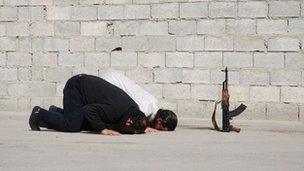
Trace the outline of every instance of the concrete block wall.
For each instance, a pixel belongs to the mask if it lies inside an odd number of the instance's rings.
[[[30,112],[31,108],[36,105],[47,107],[52,104],[62,106],[62,90],[68,78],[79,73],[101,75],[110,69],[115,69],[129,77],[135,81],[158,98],[162,107],[174,110],[182,117],[211,117],[214,102],[220,98],[221,83],[225,77],[220,70],[227,66],[230,70],[230,81],[231,109],[242,102],[248,105],[248,109],[240,118],[247,119],[292,120],[304,120],[304,57],[303,53],[304,35],[304,0],[298,0],[113,0],[0,0],[0,111],[11,111]]]

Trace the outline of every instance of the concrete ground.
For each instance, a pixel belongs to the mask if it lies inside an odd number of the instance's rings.
[[[211,125],[210,121],[201,119],[194,120],[188,119],[181,119],[180,125],[175,132],[163,132],[139,135],[126,135],[114,137],[87,133],[64,133],[47,130],[41,131],[30,131],[27,122],[29,116],[22,114],[16,114],[0,113],[0,170],[119,170],[209,170],[304,170],[304,123],[296,122],[252,121],[236,121],[235,124],[242,128],[241,133],[223,133],[214,131],[210,129]]]

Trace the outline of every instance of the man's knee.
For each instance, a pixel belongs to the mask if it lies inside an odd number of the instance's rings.
[[[79,122],[75,123],[71,122],[68,124],[68,130],[67,128],[68,132],[80,132],[81,130],[82,124],[78,123]]]

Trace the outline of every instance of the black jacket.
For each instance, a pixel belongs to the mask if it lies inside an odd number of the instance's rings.
[[[99,132],[106,128],[116,130],[118,130],[119,124],[122,118],[129,113],[133,112],[136,110],[140,110],[138,106],[129,95],[119,88],[103,79],[95,76],[82,74],[79,80],[79,90],[81,94],[86,105],[83,106],[85,117],[88,121],[90,125],[93,130]]]

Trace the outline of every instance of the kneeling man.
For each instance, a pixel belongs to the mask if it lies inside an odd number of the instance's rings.
[[[40,130],[40,127],[44,127],[60,131],[71,132],[78,132],[84,130],[97,132],[106,135],[132,134],[143,133],[147,127],[147,120],[144,114],[140,111],[138,106],[124,91],[101,78],[90,75],[81,74],[72,77],[67,82],[63,91],[64,94],[63,99],[63,110],[55,107],[51,106],[49,111],[46,110],[37,106],[33,108],[29,121],[29,124],[32,130]]]

